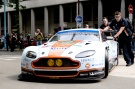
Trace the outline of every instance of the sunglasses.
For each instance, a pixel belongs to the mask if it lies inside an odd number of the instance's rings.
[[[115,18],[120,18],[120,16],[115,16]]]
[[[108,21],[105,20],[102,21],[103,23]]]

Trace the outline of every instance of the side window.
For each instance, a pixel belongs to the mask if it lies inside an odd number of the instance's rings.
[[[54,41],[58,41],[58,36],[54,36],[50,41],[50,42]]]

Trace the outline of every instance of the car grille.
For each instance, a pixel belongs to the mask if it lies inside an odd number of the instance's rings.
[[[78,72],[76,71],[34,71],[34,74],[38,76],[77,76]]]
[[[69,68],[67,69],[72,68],[78,68],[80,66],[80,62],[79,61],[73,60],[69,58],[39,58],[39,59],[32,62],[32,67],[35,68],[40,68],[38,69],[47,68],[47,69],[51,68],[55,69],[55,68],[59,69],[57,68]],[[51,66],[48,65],[48,60],[51,60],[49,59],[53,60],[54,64]],[[58,60],[58,59],[62,61],[62,64],[59,66],[57,65],[56,60]]]

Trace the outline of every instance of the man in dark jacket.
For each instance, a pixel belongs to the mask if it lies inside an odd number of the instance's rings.
[[[132,46],[132,33],[130,29],[129,28],[127,21],[125,19],[121,18],[121,12],[117,11],[115,13],[115,19],[113,19],[109,25],[110,26],[108,26],[102,30],[100,31],[105,31],[109,29],[109,28],[113,28],[113,26],[117,26],[118,28],[118,32],[114,35],[114,39],[112,40],[115,40],[118,36],[123,50],[123,55],[126,62],[127,63],[126,66],[132,66],[130,65],[134,64],[134,56]]]

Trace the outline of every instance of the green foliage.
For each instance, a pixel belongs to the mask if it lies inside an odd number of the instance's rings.
[[[26,9],[26,6],[20,5],[19,0],[13,0],[9,3],[6,2],[6,6],[9,7],[13,8],[14,10],[15,8],[15,16],[14,14],[15,18],[15,25],[12,27],[15,27],[19,32],[19,11],[22,9]],[[4,4],[4,2],[0,1],[0,7],[1,9]]]

